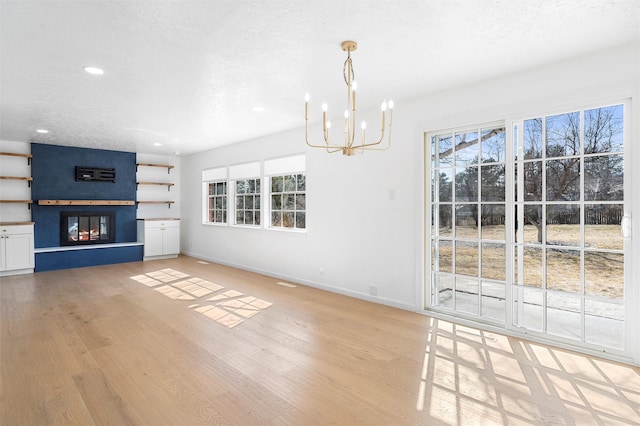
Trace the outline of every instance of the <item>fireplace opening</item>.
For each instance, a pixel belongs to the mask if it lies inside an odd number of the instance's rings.
[[[60,242],[61,246],[111,243],[115,242],[115,214],[112,212],[92,212],[61,212]]]

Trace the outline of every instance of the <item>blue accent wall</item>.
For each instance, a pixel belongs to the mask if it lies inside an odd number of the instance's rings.
[[[136,153],[91,149],[31,143],[32,162],[31,169],[33,179],[32,186],[32,219],[35,223],[34,228],[34,236],[35,248],[60,247],[60,212],[65,211],[114,211],[116,226],[116,243],[135,242],[137,238],[136,206],[64,206],[38,205],[38,200],[50,199],[79,200],[136,200]],[[36,257],[36,271],[45,270],[44,266],[52,263],[54,259],[61,260],[75,257],[83,259],[80,266],[87,266],[105,264],[101,258],[105,254],[105,250],[121,250],[118,248],[100,250],[88,249],[85,253],[69,252],[65,255],[50,253],[39,253]],[[115,168],[116,177],[115,182],[75,181],[75,166],[102,168]],[[109,256],[114,260],[125,261],[142,260],[142,255],[137,259],[137,253],[134,259],[130,255],[121,260],[118,255]],[[67,260],[53,269],[62,269],[73,266],[77,263]],[[122,251],[131,254],[132,249]],[[119,263],[109,261],[105,263]]]

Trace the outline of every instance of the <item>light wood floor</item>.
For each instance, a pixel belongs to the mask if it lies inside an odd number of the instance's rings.
[[[185,257],[175,259],[56,271],[0,279],[0,425],[72,424],[161,425],[234,424],[310,425],[323,424],[364,425],[587,424],[640,424],[640,369],[457,325],[425,316],[300,286],[290,287],[277,284],[278,280]]]

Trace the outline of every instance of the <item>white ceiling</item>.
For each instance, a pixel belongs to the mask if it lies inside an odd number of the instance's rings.
[[[401,113],[401,99],[495,77],[640,39],[640,0],[321,0],[95,1],[56,1],[0,0],[0,139],[162,154],[192,153],[304,125],[303,94],[312,93],[312,118],[320,118],[320,103],[326,101],[337,112],[343,108],[345,93],[342,71],[345,54],[339,47],[342,40],[357,40],[359,49],[352,54],[359,91],[359,109],[372,106],[392,97]],[[88,65],[104,68],[104,75],[96,77],[82,71]],[[50,131],[44,136],[35,132],[41,127]],[[253,112],[253,106],[264,106],[264,112]]]

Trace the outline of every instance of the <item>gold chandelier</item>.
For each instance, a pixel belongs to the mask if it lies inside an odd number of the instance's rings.
[[[393,101],[383,102],[381,106],[381,131],[380,138],[376,141],[367,143],[365,139],[366,123],[362,120],[361,127],[361,140],[358,142],[356,138],[356,94],[357,84],[355,79],[350,52],[357,50],[357,43],[353,41],[344,41],[341,45],[343,51],[347,52],[347,58],[344,63],[343,70],[344,79],[347,86],[347,108],[344,113],[344,140],[343,144],[335,144],[331,142],[330,137],[331,122],[327,120],[327,112],[328,108],[326,103],[322,104],[322,110],[323,134],[325,145],[316,145],[309,142],[308,132],[309,116],[309,94],[305,94],[305,139],[308,146],[315,148],[321,148],[325,149],[330,153],[342,151],[343,155],[351,156],[358,152],[364,152],[364,150],[384,150],[389,148],[391,132]],[[386,144],[382,144],[385,134],[385,123],[387,123],[387,113],[388,115],[388,138]]]

